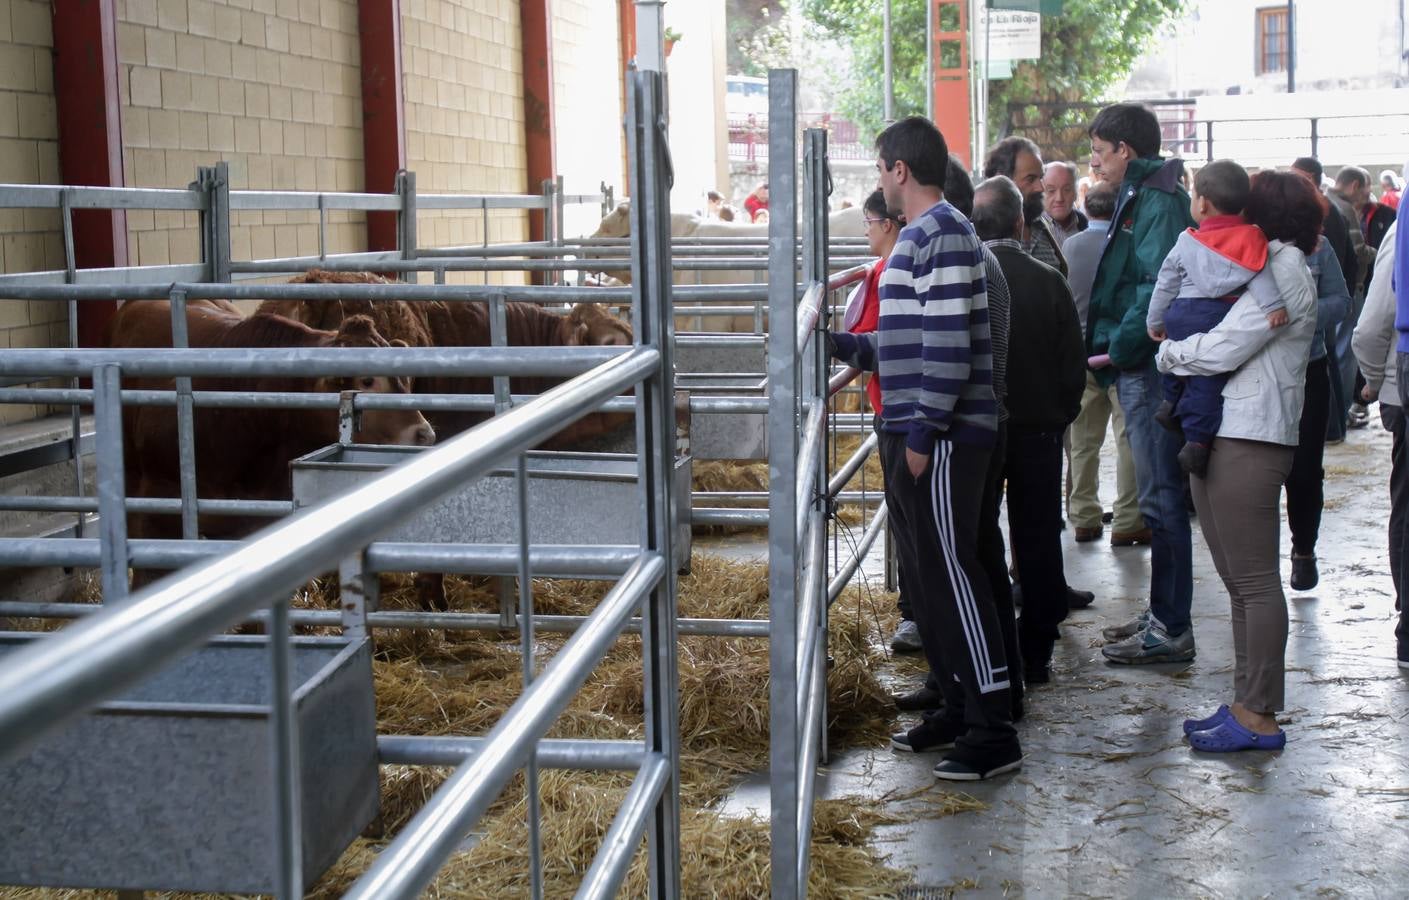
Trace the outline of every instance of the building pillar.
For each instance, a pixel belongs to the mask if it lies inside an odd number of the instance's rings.
[[[543,181],[556,177],[551,24],[550,0],[521,0],[520,6],[527,186],[527,193],[540,193]],[[538,211],[530,211],[530,241],[546,240],[545,213]]]
[[[58,145],[61,179],[64,184],[121,187],[124,183],[114,0],[52,0],[54,51],[54,83],[58,128]],[[76,268],[104,268],[128,265],[127,226],[123,210],[75,210],[72,215],[75,262]],[[80,346],[98,346],[104,326],[116,307],[116,301],[79,303],[78,335]]]
[[[620,65],[620,109],[624,118],[627,102],[626,88],[628,72],[636,54],[636,19],[635,0],[618,0],[618,18]],[[628,152],[624,130],[620,136],[621,146],[622,180],[622,197],[629,196],[631,192]]]
[[[405,112],[403,86],[401,13],[399,0],[358,0],[358,11],[360,39],[365,191],[376,193],[395,193],[397,172],[406,168]],[[367,212],[367,248],[372,251],[398,250],[397,213],[389,211]]]

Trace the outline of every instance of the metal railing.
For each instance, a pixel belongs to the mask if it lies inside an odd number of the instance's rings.
[[[0,564],[98,565],[114,601],[125,591],[125,566],[193,567],[121,604],[97,610],[60,604],[0,604],[0,614],[82,618],[0,673],[0,757],[18,749],[17,724],[56,723],[121,690],[204,636],[250,617],[269,624],[274,656],[284,654],[289,625],[339,625],[353,638],[376,628],[506,628],[504,615],[372,611],[376,572],[426,570],[502,575],[621,578],[598,610],[588,617],[534,615],[526,588],[513,615],[529,665],[536,631],[576,632],[544,673],[525,672],[526,692],[488,736],[463,739],[379,738],[382,761],[460,766],[354,890],[356,896],[415,896],[514,771],[544,766],[635,769],[636,779],[582,887],[584,896],[607,896],[620,884],[643,832],[650,836],[652,889],[665,897],[679,894],[674,645],[678,633],[769,637],[772,678],[770,693],[773,897],[805,895],[816,765],[825,755],[827,605],[840,593],[884,525],[884,506],[876,511],[855,553],[835,569],[826,545],[831,504],[872,498],[839,492],[874,445],[873,439],[828,479],[828,360],[817,334],[836,293],[865,275],[860,267],[829,275],[827,139],[819,129],[804,134],[804,234],[798,235],[796,164],[774,168],[774,219],[767,242],[673,243],[670,238],[659,75],[633,74],[629,136],[637,195],[630,248],[631,288],[543,286],[151,284],[115,273],[109,282],[60,286],[16,277],[5,288],[10,295],[78,302],[118,297],[456,300],[632,303],[637,349],[582,348],[570,353],[493,348],[213,354],[209,351],[20,351],[0,359],[0,374],[94,376],[94,387],[0,389],[0,402],[93,403],[100,411],[100,497],[37,498],[62,511],[98,510],[105,530],[98,540],[0,541]],[[238,545],[227,542],[129,541],[119,529],[125,511],[283,514],[281,503],[197,499],[127,500],[108,476],[121,469],[120,403],[183,403],[181,391],[123,391],[123,374],[188,376],[237,370],[360,373],[370,366],[383,373],[577,374],[573,381],[516,408],[368,485]],[[692,410],[769,413],[770,509],[728,509],[716,521],[769,523],[770,612],[764,621],[677,619],[669,567],[671,497],[667,486],[674,448],[671,364],[674,343],[666,296],[716,300],[714,310],[767,297],[773,330],[767,337],[768,393],[760,397],[693,397]],[[416,546],[374,541],[417,508],[591,409],[636,412],[643,526],[641,547],[532,547],[520,512],[521,544]],[[617,633],[640,632],[647,652],[646,739],[642,742],[541,741],[543,733]],[[191,405],[341,405],[348,412],[399,407],[494,410],[504,396],[402,395],[231,397],[186,390]],[[795,285],[796,255],[770,254],[768,286],[671,286],[672,255],[724,256],[732,266],[739,247],[756,254],[766,247],[801,247],[804,286]],[[342,612],[260,607],[317,572],[337,567],[352,603]],[[773,158],[797,160],[795,72],[773,74]],[[445,273],[474,260],[439,255],[422,259],[384,259],[389,271]],[[529,269],[509,254],[552,259],[566,248],[515,244],[480,256]],[[297,894],[298,863],[291,839],[280,862],[284,897]],[[283,785],[279,834],[298,833],[291,786]],[[70,653],[104,644],[96,675]],[[68,661],[37,681],[13,673],[37,671],[62,655]],[[330,267],[360,267],[362,258],[329,258]],[[292,724],[278,732],[287,761]],[[325,194],[317,209],[344,208]],[[639,381],[634,399],[616,396]],[[539,871],[535,840],[530,867]],[[243,204],[289,198],[240,199]]]

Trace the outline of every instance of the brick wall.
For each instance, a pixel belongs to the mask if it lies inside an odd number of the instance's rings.
[[[117,0],[119,81],[123,111],[124,169],[128,186],[182,188],[194,180],[197,166],[229,162],[232,189],[357,191],[363,189],[360,81],[356,0]],[[318,253],[317,216],[310,213],[236,213],[232,229],[232,254],[238,259]],[[133,264],[148,265],[199,261],[196,213],[132,211],[128,217]],[[361,214],[329,213],[327,234],[328,252],[365,250],[365,219]]]
[[[419,192],[520,193],[527,191],[523,121],[521,38],[517,2],[511,0],[402,0],[403,58],[408,167],[416,172]],[[485,220],[479,213],[421,213],[418,222],[418,241],[424,247],[478,244],[485,240]],[[523,241],[528,237],[527,216],[517,211],[491,211],[488,217],[489,242]]]
[[[57,119],[53,93],[52,22],[48,0],[0,0],[0,182],[30,184],[59,182]],[[0,272],[36,271],[63,267],[62,241],[57,211],[0,209]],[[65,304],[0,299],[0,349],[67,345],[67,312]],[[35,418],[40,411],[32,406],[0,405],[0,425]]]

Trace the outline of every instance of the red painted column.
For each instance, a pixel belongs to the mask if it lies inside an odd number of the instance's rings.
[[[957,157],[967,170],[971,171],[972,111],[970,76],[968,2],[964,0],[937,0],[933,14],[934,28],[934,42],[929,51],[932,55],[935,124],[944,136],[951,155]]]
[[[64,184],[115,187],[124,186],[114,0],[52,0],[54,51],[54,84],[58,124],[58,143],[61,178]],[[78,268],[102,268],[128,265],[126,214],[120,210],[80,210],[73,213],[75,262]],[[116,308],[116,302],[85,302],[79,304],[79,341],[81,346],[95,346],[100,343],[103,326]]]
[[[394,193],[397,171],[406,168],[405,114],[402,78],[401,17],[399,0],[358,0],[363,120],[365,191],[377,193]],[[398,250],[396,212],[367,212],[367,244],[370,251]]]
[[[527,184],[527,193],[540,193],[543,180],[556,176],[554,110],[553,111],[551,16],[549,0],[520,0]],[[546,239],[543,212],[530,212],[530,241],[540,241]]]
[[[620,94],[622,117],[624,118],[627,107],[627,73],[636,53],[636,27],[635,0],[618,0],[618,13],[620,64]],[[621,137],[621,152],[623,197],[630,195],[630,187],[628,149],[624,132]]]

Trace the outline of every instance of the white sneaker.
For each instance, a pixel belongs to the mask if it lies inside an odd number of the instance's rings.
[[[891,642],[892,650],[899,653],[918,652],[924,648],[916,623],[912,620],[907,619],[902,621],[893,636]]]

